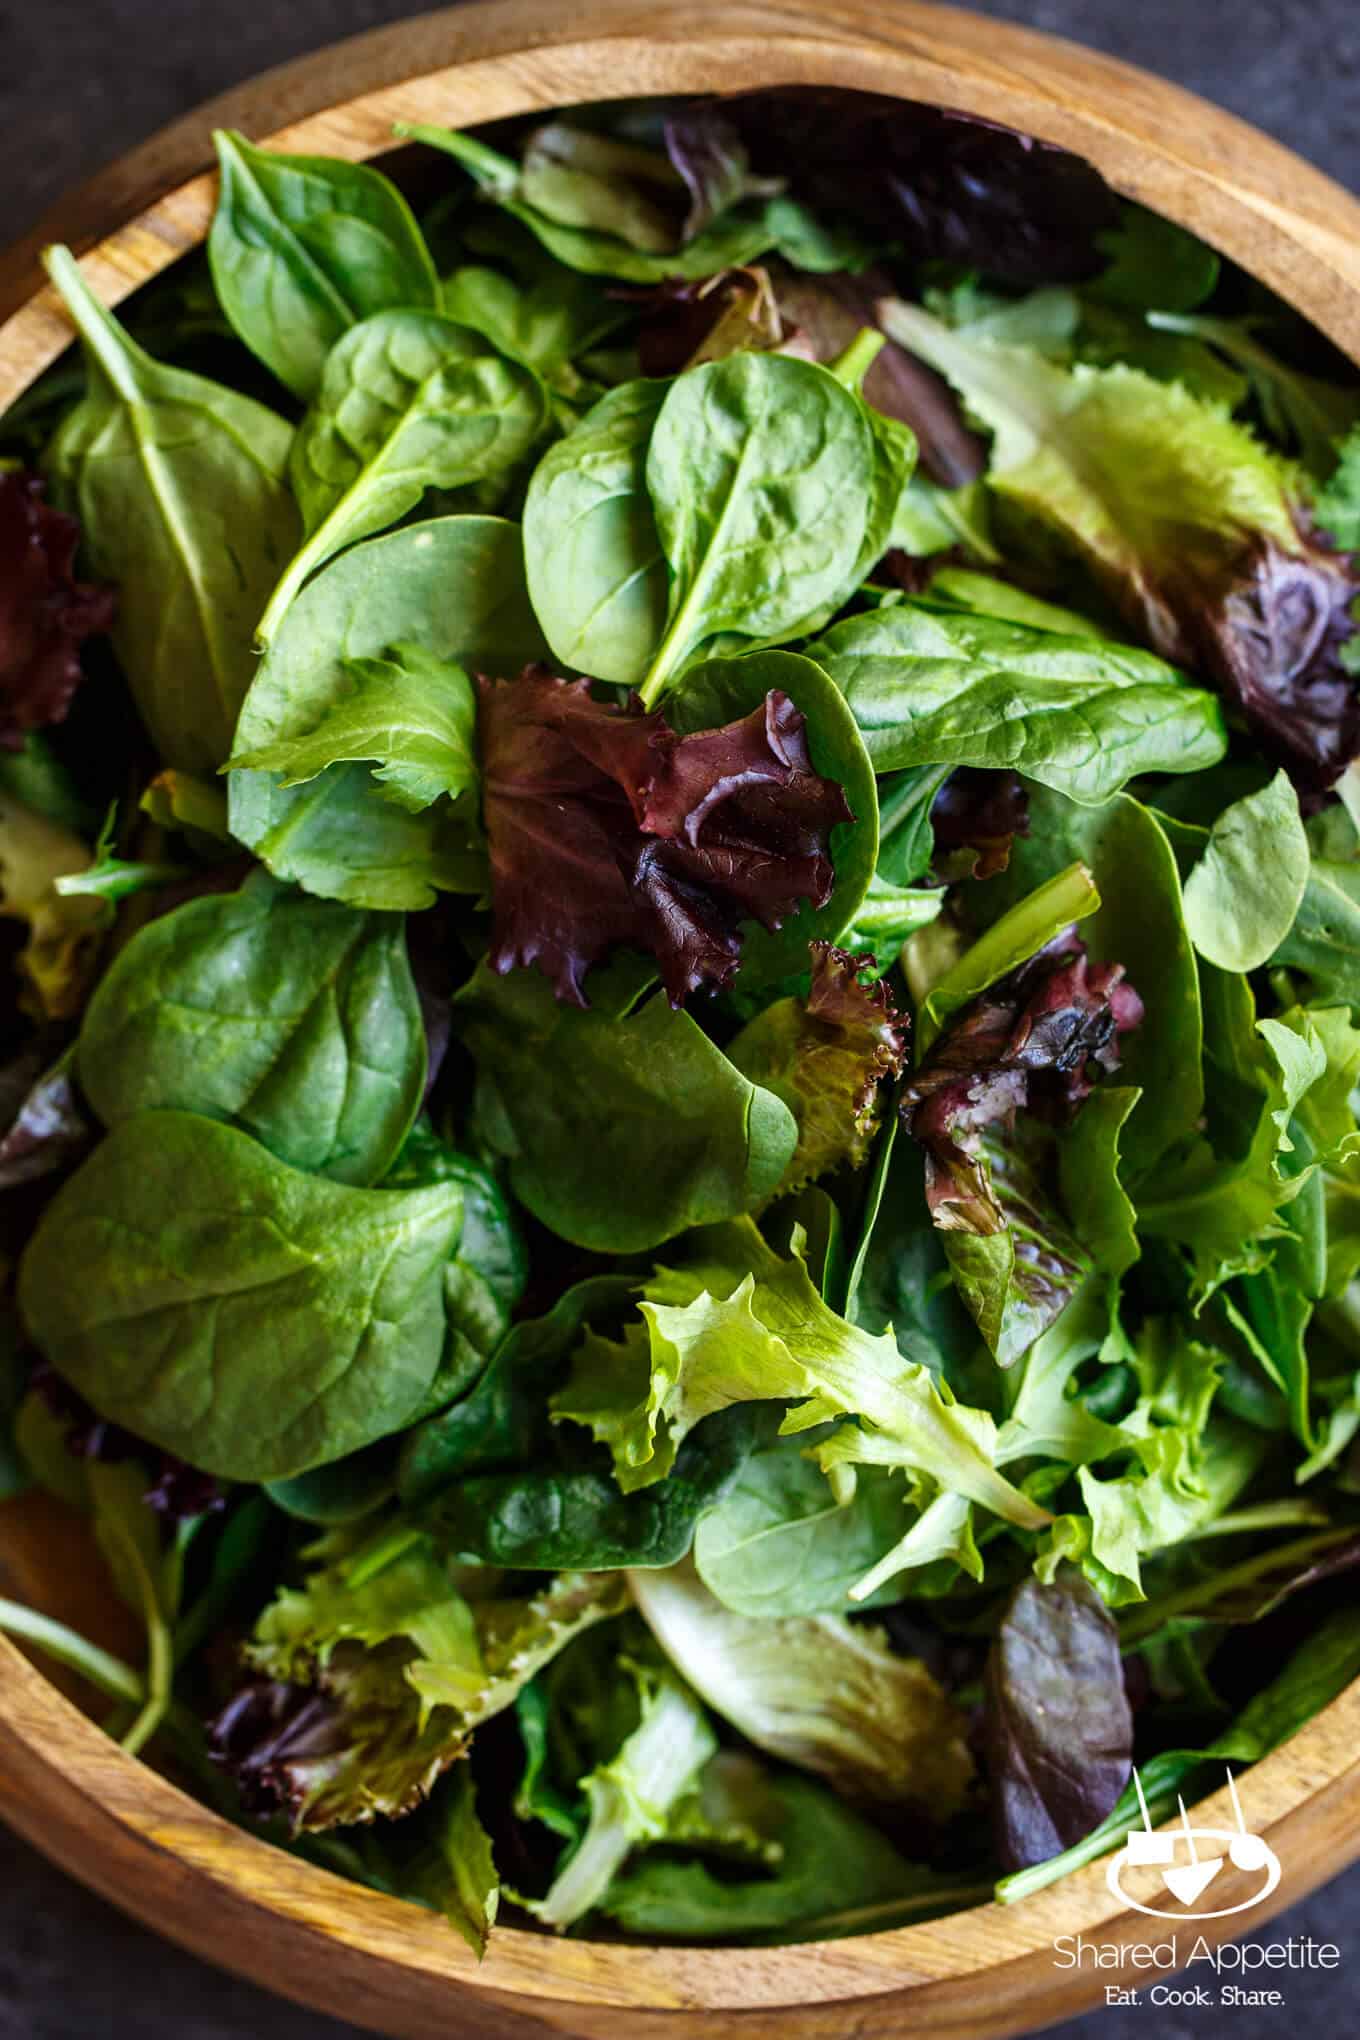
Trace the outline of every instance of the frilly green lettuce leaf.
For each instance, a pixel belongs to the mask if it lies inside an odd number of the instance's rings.
[[[841,1319],[821,1298],[798,1251],[787,1260],[772,1251],[749,1220],[704,1234],[699,1259],[679,1268],[658,1268],[642,1290],[641,1323],[630,1326],[622,1342],[589,1333],[579,1349],[571,1382],[553,1400],[553,1417],[585,1424],[611,1449],[620,1485],[628,1492],[666,1477],[682,1439],[701,1418],[738,1402],[795,1401],[783,1429],[796,1433],[845,1416],[858,1417],[868,1459],[892,1459],[1026,1527],[1039,1527],[1046,1515],[994,1471],[995,1424],[986,1412],[957,1403],[936,1385],[925,1366],[904,1361],[890,1332],[874,1337]]]
[[[629,1666],[639,1686],[640,1720],[615,1754],[580,1780],[589,1811],[585,1831],[543,1900],[529,1902],[529,1909],[546,1924],[562,1932],[597,1905],[634,1847],[667,1838],[670,1816],[677,1803],[695,1790],[702,1769],[717,1750],[717,1739],[702,1707],[681,1681],[668,1671],[656,1673],[644,1666]]]
[[[429,1793],[435,1781],[465,1750],[475,1725],[508,1707],[535,1672],[580,1632],[626,1607],[626,1593],[618,1576],[562,1573],[528,1598],[504,1599],[477,1593],[486,1577],[447,1566],[419,1526],[399,1518],[365,1537],[339,1530],[311,1549],[316,1565],[298,1588],[285,1589],[260,1618],[245,1657],[259,1678],[319,1702],[312,1741],[300,1749],[283,1748],[262,1780],[266,1806],[286,1806],[296,1830],[313,1830],[409,1811]],[[222,1727],[218,1731],[226,1762],[247,1780],[256,1750],[249,1738]]]

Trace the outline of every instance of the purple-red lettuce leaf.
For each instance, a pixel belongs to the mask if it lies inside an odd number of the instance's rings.
[[[828,846],[831,827],[852,818],[840,786],[813,771],[802,716],[787,695],[772,689],[758,709],[723,727],[679,737],[659,714],[594,701],[588,681],[566,682],[537,667],[509,682],[478,678],[484,812],[492,872],[493,968],[500,972],[531,963],[554,981],[558,997],[584,1006],[584,973],[620,945],[654,954],[671,1001],[677,1006],[701,984],[726,985],[740,965],[742,920],[776,929],[803,899],[820,908],[829,899],[835,877]]]
[[[64,719],[81,676],[79,652],[83,639],[111,628],[116,608],[114,588],[76,581],[73,567],[81,535],[78,520],[51,507],[43,498],[43,482],[36,476],[19,470],[0,474],[0,746],[19,749],[25,731]]]
[[[752,173],[749,152],[739,130],[715,103],[698,103],[669,116],[664,127],[667,156],[689,192],[690,204],[681,229],[681,242],[690,242],[721,214],[746,199],[777,196],[784,188],[784,176],[762,176]]]
[[[1006,870],[1014,837],[1029,834],[1028,792],[1018,773],[961,766],[948,775],[929,809],[935,849],[930,870],[937,883],[952,883],[967,877],[985,879]]]
[[[1001,1365],[1010,1365],[1062,1313],[1092,1265],[1092,1254],[1060,1195],[1057,1128],[1068,1124],[1098,1078],[1119,1065],[1119,1036],[1139,1023],[1143,1008],[1119,964],[1091,965],[1083,944],[1069,927],[947,1019],[902,1093],[902,1123],[925,1150],[925,1194],[932,1221],[942,1231],[956,1287]],[[1113,1176],[1121,1115],[1098,1146],[1100,1174]],[[1093,1197],[1092,1209],[1105,1210],[1105,1199]]]
[[[755,171],[786,175],[792,193],[829,218],[844,217],[913,261],[949,261],[1022,286],[1080,280],[1099,272],[1105,259],[1097,238],[1120,223],[1118,203],[1096,170],[1068,152],[988,122],[883,95],[806,87],[778,87],[721,100],[721,110],[747,143]]]
[[[1049,1586],[1031,1578],[1015,1589],[988,1658],[984,1743],[990,1771],[996,1850],[1007,1871],[1019,1870],[1043,1861],[1079,1841],[1109,1813],[1129,1780],[1132,1754],[1132,1718],[1125,1690],[1119,1640],[1113,1619],[1092,1587],[1068,1568]]]

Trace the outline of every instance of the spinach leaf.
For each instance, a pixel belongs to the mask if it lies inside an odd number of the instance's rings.
[[[840,784],[854,820],[834,826],[829,839],[836,886],[827,904],[815,911],[804,901],[778,930],[770,931],[753,922],[746,924],[742,940],[740,978],[744,988],[807,970],[810,940],[835,941],[858,915],[870,885],[878,855],[878,806],[875,774],[855,723],[836,687],[812,660],[783,651],[766,651],[739,658],[709,660],[688,670],[684,686],[667,702],[670,719],[681,734],[718,727],[750,714],[772,689],[787,694],[806,721],[806,737],[816,772]]]
[[[535,251],[537,259],[530,274],[521,279],[502,274],[500,270],[478,265],[461,266],[443,280],[441,296],[445,315],[484,334],[501,354],[532,369],[555,394],[568,401],[579,399],[592,387],[573,364],[631,318],[630,308],[607,295],[602,286],[563,268]]]
[[[425,1037],[405,945],[404,920],[308,898],[257,872],[239,892],[192,899],[142,928],[118,955],[87,1008],[76,1056],[80,1081],[97,1114],[109,1128],[147,1109],[173,1107],[242,1128],[289,1166],[357,1186],[375,1183],[395,1156],[421,1103],[426,1073]]]
[[[215,134],[221,177],[219,199],[207,245],[216,297],[242,340],[300,399],[309,400],[320,385],[324,361],[331,347],[354,323],[391,307],[436,307],[439,287],[433,264],[405,198],[374,168],[328,158],[289,155],[257,149],[238,134],[226,131]]]
[[[571,1286],[545,1315],[516,1323],[497,1349],[479,1381],[467,1396],[418,1426],[403,1440],[398,1493],[407,1506],[420,1507],[471,1476],[520,1468],[540,1454],[554,1435],[547,1416],[546,1387],[557,1377],[584,1324],[611,1320],[630,1310],[635,1286],[628,1276],[605,1275],[588,1278]]]
[[[580,1463],[588,1456],[579,1449],[563,1451],[561,1464],[539,1463],[521,1471],[462,1478],[447,1488],[422,1513],[442,1547],[454,1560],[532,1570],[577,1566],[592,1571],[673,1566],[688,1554],[697,1526],[729,1490],[749,1456],[758,1426],[753,1410],[736,1408],[715,1413],[685,1441],[666,1480],[653,1488],[625,1496],[607,1466]],[[815,1475],[825,1492],[825,1478]]]
[[[521,461],[543,429],[546,415],[542,385],[531,371],[492,352],[481,334],[432,311],[397,309],[379,313],[347,331],[328,356],[316,398],[293,441],[288,468],[307,539],[279,581],[259,625],[258,638],[267,645],[298,589],[337,551],[400,522],[430,489],[450,490],[503,475]]]
[[[488,1147],[505,1159],[513,1193],[541,1222],[572,1243],[608,1254],[644,1252],[684,1230],[757,1208],[773,1193],[794,1151],[798,1130],[792,1112],[772,1094],[748,1082],[688,1015],[657,995],[609,1011],[613,986],[640,975],[630,956],[593,977],[591,1010],[557,1002],[550,984],[536,971],[516,970],[501,978],[483,966],[455,999],[455,1017],[477,1066],[479,1130]]]
[[[1303,973],[1309,979],[1315,997],[1360,1008],[1360,864],[1314,858],[1292,927],[1272,956],[1271,962]]]
[[[399,1441],[389,1436],[352,1454],[287,1479],[270,1481],[264,1489],[272,1503],[290,1517],[329,1528],[356,1522],[373,1513],[395,1495],[396,1465]]]
[[[661,544],[671,573],[667,627],[639,693],[649,707],[701,647],[729,634],[761,645],[804,633],[833,612],[855,588],[875,495],[876,445],[864,405],[827,369],[786,355],[742,353],[697,368],[673,382],[656,420],[647,453],[646,479]]]
[[[463,1195],[463,1221],[458,1246],[445,1271],[445,1301],[449,1340],[443,1368],[445,1393],[459,1394],[479,1372],[509,1331],[511,1317],[523,1294],[528,1273],[525,1246],[510,1206],[490,1168],[449,1146],[422,1120],[412,1129],[381,1186],[385,1189],[408,1189],[438,1184],[456,1184]]]
[[[349,694],[351,661],[384,654],[417,632],[420,645],[436,658],[488,671],[514,672],[546,653],[525,594],[518,529],[499,519],[469,516],[432,519],[362,543],[335,561],[305,589],[286,615],[250,690],[236,730],[241,755],[309,734]],[[428,907],[438,886],[476,889],[479,879],[467,876],[466,835],[439,805],[423,815],[404,812],[360,762],[332,765],[304,787],[287,788],[264,771],[233,770],[230,781],[231,829],[278,877],[292,879],[310,891],[358,906],[392,909]]]
[[[694,1566],[708,1590],[728,1608],[745,1615],[767,1617],[846,1613],[850,1606],[874,1606],[874,1598],[849,1600],[850,1591],[902,1537],[904,1489],[899,1472],[884,1466],[859,1467],[852,1496],[839,1499],[807,1450],[822,1434],[782,1439],[749,1459],[699,1523],[694,1542]],[[900,1588],[890,1587],[876,1599],[899,1599]],[[651,1491],[664,1495],[673,1476]]]
[[[1310,859],[1297,796],[1283,769],[1263,789],[1228,806],[1212,825],[1208,843],[1184,884],[1185,925],[1198,952],[1221,969],[1246,973],[1266,962],[1288,936],[1308,883]]]
[[[524,553],[529,592],[537,618],[556,656],[565,666],[617,684],[639,685],[664,632],[669,594],[668,573],[646,484],[647,447],[670,385],[663,381],[631,381],[614,388],[593,407],[569,435],[549,449],[534,471],[524,508]]]
[[[1192,772],[1216,763],[1227,749],[1221,708],[1214,696],[1190,687],[1154,654],[1092,638],[1066,637],[988,615],[949,611],[911,600],[846,619],[808,649],[846,696],[877,772],[943,764],[1018,771],[1085,804],[1100,805],[1142,771]]]
[[[196,375],[158,363],[132,342],[93,297],[69,251],[57,247],[47,253],[47,267],[86,343],[89,392],[61,424],[49,452],[50,474],[62,501],[79,515],[94,570],[119,585],[119,605],[112,635],[142,718],[164,763],[191,772],[213,773],[228,754],[233,726],[253,673],[252,635],[270,589],[295,549],[298,517],[284,477],[291,431],[284,421],[255,401]]]
[[[411,1422],[424,1405],[444,1349],[443,1269],[458,1239],[463,1198],[454,1184],[412,1191],[370,1191],[316,1179],[287,1167],[245,1134],[191,1113],[141,1112],[117,1127],[49,1205],[22,1258],[19,1293],[23,1313],[39,1349],[105,1417],[209,1473],[250,1482],[284,1479],[348,1454]]]

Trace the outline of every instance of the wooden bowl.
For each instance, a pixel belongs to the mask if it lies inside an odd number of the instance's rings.
[[[39,246],[57,236],[76,243],[97,293],[114,303],[205,238],[215,197],[207,134],[224,120],[280,148],[362,159],[389,148],[395,119],[461,125],[594,99],[798,82],[866,88],[983,115],[1080,152],[1119,190],[1190,228],[1280,292],[1360,362],[1360,206],[1327,179],[1251,128],[1172,86],[1104,57],[1020,28],[903,0],[745,0],[697,15],[693,0],[593,0],[587,17],[534,0],[493,0],[384,29],[281,69],[178,124],[60,208],[0,269],[0,408],[69,343],[70,327],[35,265]],[[195,1952],[312,2006],[408,2040],[558,2034],[652,2040],[735,2034],[754,2040],[867,2040],[894,2035],[985,2040],[1045,2025],[1101,1999],[1110,1971],[1058,1966],[1055,1937],[1162,1945],[1172,1931],[1111,1896],[1100,1861],[1010,1910],[989,1903],[929,1924],[829,1944],[765,1951],[622,1947],[498,1929],[482,1965],[432,1916],[312,1868],[231,1827],[111,1743],[39,1670],[0,1638],[0,1811],[19,1831],[108,1898]],[[1261,1923],[1360,1854],[1360,1683],[1244,1778],[1246,1810],[1284,1866],[1274,1897],[1244,1917],[1203,1923],[1209,1943]],[[110,1619],[92,1561],[55,1504],[26,1500],[0,1508],[0,1589],[90,1626]],[[1199,1808],[1199,1825],[1225,1827],[1231,1817],[1225,1788]]]

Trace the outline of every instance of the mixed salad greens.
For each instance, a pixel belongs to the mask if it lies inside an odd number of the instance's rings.
[[[967,119],[873,97],[782,90],[703,102],[609,106],[480,137],[419,129],[397,171],[267,153],[220,135],[221,193],[207,251],[112,318],[64,249],[47,266],[83,343],[0,422],[0,896],[15,979],[0,1068],[0,1203],[9,1276],[0,1367],[0,1494],[40,1484],[85,1515],[146,1646],[135,1664],[10,1601],[0,1625],[73,1666],[111,1702],[108,1729],[283,1845],[441,1911],[480,1950],[500,1902],[557,1930],[751,1942],[838,1935],[1032,1890],[1116,1844],[1134,1815],[1133,1756],[1155,1816],[1291,1735],[1360,1672],[1360,1026],[1359,380],[1278,302],[1064,153]]]

